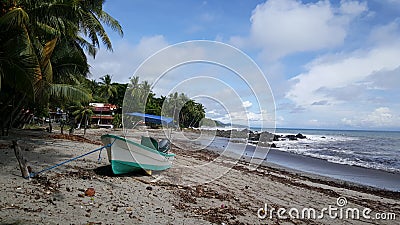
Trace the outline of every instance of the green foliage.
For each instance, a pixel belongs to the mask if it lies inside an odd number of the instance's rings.
[[[4,127],[12,127],[14,115],[24,108],[31,108],[33,102],[42,106],[46,106],[50,103],[63,101],[74,102],[88,102],[91,98],[89,89],[81,87],[89,71],[89,67],[84,50],[94,57],[102,42],[108,50],[112,50],[111,42],[104,28],[103,24],[122,35],[122,26],[102,9],[104,0],[77,1],[53,0],[14,0],[12,1],[1,1],[0,20],[0,117],[4,118],[0,124],[4,132]],[[108,97],[113,93],[111,88],[108,92]]]
[[[203,118],[200,122],[199,126],[215,127],[224,127],[228,124],[225,124],[219,121],[208,118]]]
[[[217,126],[216,120],[215,122],[214,120],[207,118],[205,118],[201,120],[200,125],[200,126],[215,127]]]
[[[184,105],[180,111],[179,114],[179,123],[180,127],[199,127],[200,123],[200,122],[205,116],[205,110],[202,104],[194,102],[193,100],[188,100]]]
[[[90,121],[90,117],[94,114],[91,106],[84,106],[79,103],[76,105],[71,107],[72,111],[72,115],[75,117],[74,120],[75,121],[76,121],[81,125],[79,126],[84,128],[84,135],[85,133]]]
[[[122,114],[115,114],[114,117],[113,121],[112,119],[112,123],[114,127],[115,128],[120,128],[122,125]]]
[[[129,98],[124,98],[125,102],[123,102],[125,108],[126,106],[126,112],[140,112],[144,113],[146,110],[146,106],[150,96],[150,98],[154,97],[154,95],[151,90],[151,85],[146,81],[139,83],[139,77],[132,77],[130,82],[128,85],[126,92],[128,94]]]
[[[125,92],[127,88],[128,84],[113,83],[112,85],[114,86],[116,90],[116,94],[115,94],[111,97],[108,100],[109,103],[116,105],[120,107],[122,107],[123,103],[123,100],[125,96]]]
[[[100,84],[99,90],[100,94],[99,95],[105,99],[108,104],[110,98],[115,96],[117,94],[117,90],[115,85],[112,85],[111,80],[111,76],[107,74],[99,79],[101,80],[99,84]]]

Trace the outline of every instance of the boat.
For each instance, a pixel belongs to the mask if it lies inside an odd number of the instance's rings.
[[[143,136],[140,144],[128,139],[115,135],[108,134],[100,136],[104,145],[112,144],[106,148],[109,160],[114,174],[124,174],[140,170],[144,170],[147,174],[151,175],[151,171],[159,171],[168,169],[172,166],[172,162],[176,155],[172,153],[167,153],[170,144],[168,140],[162,140],[159,142],[152,138]]]

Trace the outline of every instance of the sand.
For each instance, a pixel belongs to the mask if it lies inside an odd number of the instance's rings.
[[[3,137],[0,141],[0,184],[2,188],[0,196],[0,224],[400,224],[400,193],[380,190],[314,176],[272,165],[259,166],[256,170],[243,160],[239,162],[204,150],[193,150],[199,147],[184,138],[195,139],[197,134],[187,133],[183,136],[174,135],[178,139],[171,150],[177,155],[172,168],[149,176],[142,174],[130,174],[122,176],[116,176],[112,174],[105,151],[101,152],[101,162],[98,162],[98,153],[92,154],[42,174],[30,180],[22,178],[13,150],[10,146],[12,140],[18,139],[28,163],[36,172],[42,169],[100,147],[100,135],[107,133],[121,134],[121,131],[100,129],[87,131],[86,139],[68,140],[40,131],[15,130],[9,137]],[[318,211],[330,207],[335,207],[344,211],[349,208],[361,211],[367,207],[372,211],[367,215],[374,217],[378,214],[384,216],[396,216],[395,220],[376,220],[364,218],[357,219],[347,218],[343,213],[342,218],[330,218],[327,213],[322,219],[301,218],[302,208],[312,208]],[[293,212],[300,211],[299,218],[291,218],[287,212],[281,215],[288,218],[278,218],[276,211],[280,208]],[[85,196],[85,191],[92,187],[95,191],[94,197]],[[147,131],[131,133],[133,139],[137,139]],[[264,214],[260,208],[264,208],[267,203],[267,218],[258,218]],[[150,130],[152,136],[161,137],[163,132]],[[342,208],[337,205],[337,199],[348,201]],[[276,210],[272,213],[268,213],[272,208]],[[83,131],[76,131],[80,136]]]

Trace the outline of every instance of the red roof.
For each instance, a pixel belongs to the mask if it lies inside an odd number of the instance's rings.
[[[106,112],[110,111],[110,108],[108,107],[95,107],[93,111],[101,111]]]

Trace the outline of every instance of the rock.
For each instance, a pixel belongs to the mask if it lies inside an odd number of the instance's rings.
[[[294,137],[301,139],[305,139],[307,137],[305,136],[300,133],[299,133]]]
[[[269,132],[265,131],[261,133],[260,136],[259,141],[264,142],[269,142],[273,141],[274,138],[274,134],[273,134]]]
[[[272,143],[271,146],[273,148],[277,148],[277,147],[275,143]]]
[[[250,141],[259,141],[260,137],[260,134],[256,133],[250,133],[248,139]]]
[[[297,140],[297,137],[294,135],[286,135],[285,137],[289,139],[290,140]]]
[[[279,141],[279,138],[281,138],[281,135],[274,135],[273,140],[274,141]]]
[[[153,188],[151,186],[147,186],[146,189],[147,190],[151,191]]]
[[[85,196],[91,197],[95,195],[95,191],[94,188],[89,188],[84,192],[85,194]]]

